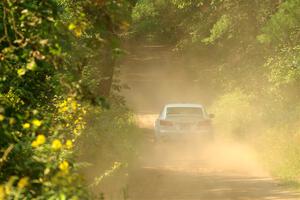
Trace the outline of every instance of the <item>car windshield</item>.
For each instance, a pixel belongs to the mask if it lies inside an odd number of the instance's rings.
[[[203,109],[199,107],[168,107],[166,111],[167,116],[174,115],[198,115],[203,116]]]

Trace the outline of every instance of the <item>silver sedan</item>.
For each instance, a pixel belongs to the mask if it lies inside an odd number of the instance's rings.
[[[212,125],[211,120],[214,116],[213,114],[207,114],[207,113],[202,105],[198,104],[178,103],[180,104],[169,104],[165,105],[155,123],[155,137],[158,141],[165,140],[170,140],[182,138],[192,139],[197,138],[213,138],[213,129]]]

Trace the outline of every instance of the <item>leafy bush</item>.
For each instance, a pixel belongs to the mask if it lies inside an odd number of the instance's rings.
[[[257,126],[259,125],[258,121],[260,112],[259,107],[252,103],[253,99],[250,94],[246,94],[240,90],[238,90],[228,93],[222,96],[216,101],[212,107],[212,109],[216,115],[216,119],[214,120],[216,124],[216,131],[220,137],[225,137],[235,139],[246,139],[249,134],[253,131],[257,131]]]
[[[0,67],[0,116],[1,120],[0,137],[0,151],[2,155],[0,162],[0,199],[84,199],[88,197],[74,168],[73,161],[72,147],[84,124],[83,120],[84,110],[75,98],[64,96],[60,93],[63,87],[59,83],[58,78],[63,64],[59,61],[61,55],[59,42],[56,36],[58,30],[55,24],[59,22],[58,10],[59,6],[55,1],[44,2],[34,1],[4,1],[0,3],[0,15],[4,22],[0,27],[2,35],[0,53],[1,60]]]
[[[74,145],[85,126],[86,106],[82,106],[90,103],[100,106],[104,98],[109,95],[112,85],[112,77],[119,46],[116,32],[120,33],[130,11],[131,1],[125,1],[121,3],[113,1],[84,1],[52,0],[48,1],[30,0],[2,0],[0,4],[0,16],[3,23],[0,24],[0,162],[0,199],[89,199],[89,195],[78,172],[78,166],[74,154]],[[84,77],[85,72],[96,72],[97,76],[93,76],[93,80]]]

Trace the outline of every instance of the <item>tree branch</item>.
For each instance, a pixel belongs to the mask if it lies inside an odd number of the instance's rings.
[[[11,143],[8,148],[4,151],[4,153],[1,158],[0,161],[0,169],[1,169],[5,161],[7,161],[7,158],[9,154],[12,150],[14,147],[13,143],[12,145]]]
[[[11,47],[12,45],[12,44],[9,37],[7,28],[6,19],[7,15],[6,17],[6,12],[5,3],[3,3],[3,22],[5,37],[6,37],[8,42]]]

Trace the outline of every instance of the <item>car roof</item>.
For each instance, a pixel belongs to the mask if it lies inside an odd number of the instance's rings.
[[[165,108],[172,107],[195,107],[202,108],[204,107],[200,104],[188,103],[174,103],[170,104],[166,104],[165,107]]]

